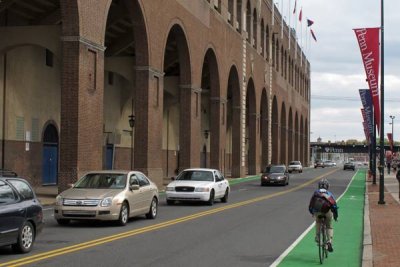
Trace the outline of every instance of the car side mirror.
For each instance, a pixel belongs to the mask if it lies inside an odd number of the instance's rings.
[[[174,177],[171,177],[171,179],[172,181],[176,180],[176,177],[172,176]]]
[[[134,185],[130,185],[129,189],[132,191],[137,190],[139,190],[140,186],[136,184],[132,184]]]

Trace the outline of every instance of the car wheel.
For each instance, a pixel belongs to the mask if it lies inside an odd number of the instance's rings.
[[[226,203],[227,203],[229,195],[229,189],[227,188],[223,197],[222,199],[221,197],[221,202]]]
[[[292,171],[289,171],[289,173],[292,173]]]
[[[304,172],[302,171],[301,169],[300,173]]]
[[[32,248],[35,237],[35,232],[32,224],[28,221],[24,223],[19,232],[18,237],[17,243],[12,245],[12,249],[17,252],[20,253],[25,253],[29,252]]]
[[[69,224],[70,222],[70,220],[68,219],[57,219],[57,223],[60,225],[63,225],[64,226]]]
[[[172,200],[167,199],[167,201],[166,199],[167,205],[173,205],[175,202]]]
[[[127,224],[129,216],[129,212],[127,203],[125,202],[123,202],[121,207],[119,216],[118,223],[121,226],[125,226]]]
[[[289,178],[288,180],[287,178],[286,183],[285,185],[289,185]]]
[[[209,200],[207,202],[208,205],[211,206],[214,204],[214,190],[211,190]]]
[[[150,205],[149,211],[146,215],[146,218],[149,219],[155,219],[157,215],[157,213],[158,209],[157,211],[158,204],[157,199],[154,197],[152,200],[151,204]]]

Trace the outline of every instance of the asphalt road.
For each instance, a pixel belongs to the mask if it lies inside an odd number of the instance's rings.
[[[261,187],[258,180],[241,183],[232,186],[228,203],[217,202],[212,207],[201,204],[179,204],[172,206],[166,206],[165,199],[161,194],[158,217],[154,220],[147,220],[144,216],[132,219],[125,227],[119,227],[107,222],[74,222],[68,226],[59,226],[53,218],[51,208],[45,210],[46,229],[38,237],[32,252],[24,255],[16,255],[7,247],[0,248],[0,266],[114,266],[268,266],[307,229],[313,221],[307,210],[309,200],[318,180],[324,177],[331,182],[331,190],[338,198],[344,191],[355,172],[345,171],[339,168],[309,169],[300,174],[292,174],[289,186],[275,186]]]

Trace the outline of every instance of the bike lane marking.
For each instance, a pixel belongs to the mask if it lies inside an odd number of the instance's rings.
[[[318,181],[323,177],[329,176],[338,170],[334,170],[322,175],[321,175],[295,187],[286,190],[263,196],[232,204],[227,205],[217,208],[212,209],[175,219],[137,229],[132,230],[109,236],[61,248],[44,252],[14,260],[2,263],[0,263],[0,267],[7,266],[20,266],[40,261],[89,248],[101,245],[107,243],[152,231],[153,231],[196,219],[209,215],[255,203],[283,195],[298,190]]]
[[[334,222],[334,237],[333,242],[334,252],[328,254],[328,259],[324,261],[324,265],[329,266],[361,266],[362,249],[363,227],[363,213],[365,186],[365,170],[359,170],[353,177],[343,194],[338,198],[339,214],[338,222]],[[282,254],[271,266],[289,267],[293,266],[298,267],[316,265],[320,265],[317,251],[317,247],[314,238],[315,235],[314,222],[303,232],[289,248],[285,250]]]

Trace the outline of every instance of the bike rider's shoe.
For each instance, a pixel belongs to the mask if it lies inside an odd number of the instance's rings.
[[[331,242],[327,242],[327,249],[329,252],[333,252],[332,242],[331,244]]]

